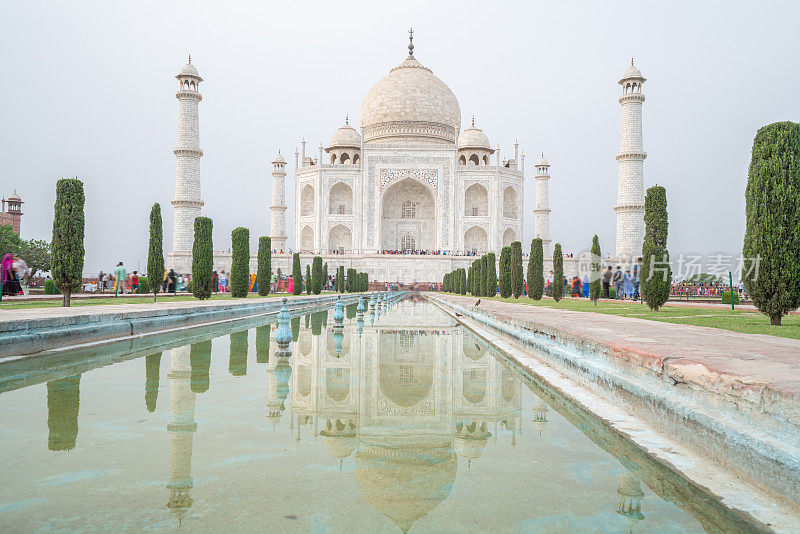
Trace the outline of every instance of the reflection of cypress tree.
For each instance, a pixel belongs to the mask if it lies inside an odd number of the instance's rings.
[[[297,342],[299,338],[300,324],[300,317],[299,316],[291,318],[291,322],[292,340],[293,342]]]
[[[270,337],[271,325],[267,325],[256,328],[256,359],[257,363],[268,363],[269,359]]]
[[[307,330],[310,326],[310,320],[311,314],[306,314],[305,317],[305,327]]]
[[[327,310],[311,314],[311,327],[313,336],[317,336],[321,335],[322,327],[326,323],[327,319]]]
[[[357,303],[355,303],[345,307],[345,312],[347,320],[348,319],[352,319],[356,317],[357,311]]]
[[[154,412],[156,408],[160,377],[160,363],[162,354],[160,352],[146,356],[146,372],[145,395],[145,401],[148,412]]]
[[[49,450],[56,451],[70,450],[75,447],[78,431],[79,393],[80,374],[52,381],[47,383],[48,427],[49,431],[48,446]]]
[[[230,333],[230,348],[229,371],[233,376],[245,376],[247,370],[248,330]]]
[[[210,370],[212,343],[211,339],[206,341],[200,342],[191,345],[190,350],[191,378],[190,386],[193,393],[202,393],[208,391],[210,383],[209,370]]]

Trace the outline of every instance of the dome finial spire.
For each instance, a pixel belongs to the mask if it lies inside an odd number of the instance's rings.
[[[632,57],[631,60],[631,65],[633,68],[634,64],[634,57]]]
[[[473,129],[475,126],[475,118],[473,114],[472,119],[472,121],[471,121]]]
[[[188,54],[188,63],[191,64],[191,54]]]
[[[349,126],[349,114],[346,114],[346,126]]]
[[[410,28],[409,33],[409,43],[408,47],[409,53],[409,57],[413,57],[413,52],[414,48],[413,41],[413,28]]]

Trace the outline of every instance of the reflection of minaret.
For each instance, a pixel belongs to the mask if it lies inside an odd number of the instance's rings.
[[[256,328],[256,363],[269,363],[270,336],[271,326],[270,324],[259,327]]]
[[[212,340],[200,342],[191,345],[190,353],[191,373],[191,388],[194,393],[203,393],[209,390],[210,382],[210,378],[209,373],[211,360]]]
[[[171,420],[167,427],[170,435],[170,449],[171,477],[167,487],[170,491],[170,498],[167,504],[180,521],[185,517],[193,503],[190,494],[193,485],[191,474],[191,461],[194,431],[196,431],[196,424],[194,420],[195,404],[195,394],[191,388],[191,349],[189,345],[171,350],[170,371],[167,376],[170,381],[171,401]]]
[[[49,429],[48,444],[49,450],[56,451],[72,450],[75,446],[78,433],[79,394],[80,375],[75,375],[65,378],[51,381],[47,383],[48,429]]]
[[[246,375],[247,367],[248,337],[248,330],[230,333],[230,350],[229,371],[232,375],[237,377]]]
[[[456,436],[454,445],[454,449],[457,454],[467,459],[468,463],[468,470],[471,466],[471,460],[479,457],[482,453],[489,439],[492,435],[488,430],[486,422],[471,421],[469,422],[460,422],[456,424]]]
[[[631,472],[626,470],[620,477],[619,486],[617,492],[620,498],[617,512],[633,520],[633,524],[645,518],[641,512],[641,504],[644,496],[639,479]]]
[[[548,408],[546,403],[539,397],[535,397],[533,409],[534,415],[534,422],[541,435],[545,427],[548,420],[547,417],[547,412]]]
[[[152,413],[156,408],[160,378],[160,363],[162,354],[160,352],[146,356],[146,372],[145,395],[145,401],[147,410]]]

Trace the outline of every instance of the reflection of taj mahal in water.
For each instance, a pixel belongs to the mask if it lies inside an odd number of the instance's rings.
[[[365,499],[398,525],[404,531],[450,495],[455,479],[459,455],[467,468],[503,430],[512,444],[521,428],[521,382],[517,375],[492,356],[484,342],[455,326],[454,322],[431,306],[416,308],[414,301],[406,300],[389,307],[377,305],[374,313],[368,312],[355,321],[353,306],[347,314],[352,317],[339,332],[331,328],[334,319],[326,312],[312,313],[304,327],[301,317],[293,318],[294,343],[285,351],[275,343],[274,326],[261,327],[261,344],[269,343],[268,372],[268,404],[264,413],[272,427],[288,421],[296,440],[321,436],[335,463],[353,457],[355,473]],[[194,409],[199,374],[192,371],[206,349],[192,351],[199,344],[172,349],[169,377],[171,384],[171,474],[169,507],[182,519],[192,505],[191,455],[195,430]],[[537,426],[543,431],[547,407],[540,403]],[[232,334],[231,362],[234,366],[234,342]],[[271,342],[262,334],[273,330]]]

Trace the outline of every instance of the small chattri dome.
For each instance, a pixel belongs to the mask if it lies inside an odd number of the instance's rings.
[[[473,118],[471,127],[465,129],[459,137],[458,144],[458,149],[465,149],[469,148],[476,149],[482,149],[492,151],[489,139],[483,132],[481,129],[475,127]]]
[[[346,119],[346,124],[338,129],[333,135],[330,141],[329,148],[361,148],[362,139],[360,134],[353,128],[349,124],[349,119]]]
[[[188,64],[184,65],[180,72],[176,77],[183,77],[188,76],[196,78],[202,81],[198,71],[195,66],[191,64],[191,57],[189,54]]]
[[[538,166],[549,166],[549,162],[548,161],[542,154],[542,157],[537,161],[535,165]]]
[[[8,198],[7,200],[12,201],[17,201],[21,200],[21,197],[17,194],[16,189]]]
[[[635,66],[632,57],[630,65],[623,75],[619,83],[623,83],[623,80],[632,79],[639,79],[643,81],[646,79],[642,75],[641,71]]]
[[[286,162],[282,155],[281,155],[279,151],[276,156],[274,158],[272,162],[273,163],[286,163]]]

